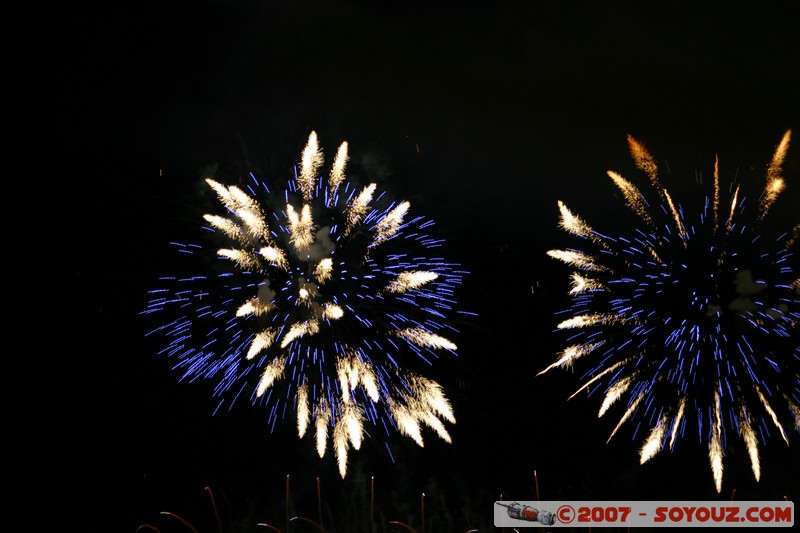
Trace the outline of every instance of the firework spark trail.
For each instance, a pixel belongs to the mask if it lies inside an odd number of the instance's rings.
[[[176,314],[180,317],[152,330],[168,338],[165,352],[176,359],[185,379],[206,378],[216,381],[215,395],[220,397],[220,407],[242,401],[267,407],[270,426],[293,411],[300,439],[313,427],[317,451],[323,458],[330,439],[342,477],[346,474],[348,450],[361,448],[366,424],[408,436],[423,446],[423,424],[449,443],[450,437],[442,421],[455,423],[454,415],[439,383],[421,375],[443,352],[456,353],[451,318],[468,312],[457,310],[453,295],[466,273],[459,266],[434,254],[444,243],[428,234],[432,222],[419,217],[408,220],[410,203],[388,203],[373,183],[358,190],[347,181],[348,144],[341,143],[325,184],[318,174],[325,161],[315,132],[311,133],[302,154],[299,170],[283,192],[273,194],[266,183],[253,176],[249,186],[227,186],[210,177],[206,181],[226,210],[226,215],[207,214],[204,219],[224,244],[215,250],[222,265],[208,269],[220,273],[164,279],[165,288],[152,291],[145,314]],[[205,246],[179,244],[179,249],[196,257],[208,253]]]
[[[788,427],[800,432],[800,276],[797,259],[798,223],[788,230],[770,229],[764,217],[785,189],[782,166],[788,153],[790,131],[786,131],[766,169],[766,182],[756,205],[748,199],[743,184],[731,184],[729,201],[721,198],[719,157],[714,160],[712,198],[706,198],[696,220],[687,219],[688,210],[676,203],[660,179],[658,164],[642,143],[628,135],[629,149],[637,168],[645,173],[660,202],[653,209],[643,193],[630,181],[613,171],[606,172],[622,193],[625,203],[645,226],[615,237],[597,232],[559,201],[560,227],[587,244],[588,250],[566,249],[547,251],[551,257],[573,267],[570,317],[560,321],[556,329],[568,332],[570,343],[540,374],[586,362],[589,367],[579,391],[604,395],[598,416],[602,416],[618,402],[625,403],[624,412],[608,440],[628,421],[637,420],[637,427],[649,428],[639,451],[642,464],[692,431],[705,441],[716,490],[721,491],[726,450],[744,446],[756,480],[762,476],[758,449],[777,434],[788,446]],[[698,416],[692,421],[686,416],[693,411]]]
[[[791,135],[791,131],[787,131],[783,137],[775,152],[767,170],[766,183],[760,209],[760,217],[763,218],[769,209],[776,200],[785,185],[782,175],[782,167],[787,153]]]

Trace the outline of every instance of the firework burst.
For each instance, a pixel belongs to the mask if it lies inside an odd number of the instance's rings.
[[[654,206],[638,187],[615,171],[607,173],[640,223],[624,235],[612,236],[598,232],[559,201],[561,228],[585,241],[586,249],[550,250],[548,255],[575,268],[572,279],[570,316],[556,327],[569,335],[568,346],[540,375],[556,367],[570,367],[579,361],[588,365],[581,390],[603,395],[599,417],[619,402],[625,406],[609,441],[626,421],[635,425],[634,437],[642,431],[641,464],[691,432],[706,444],[716,490],[721,491],[724,451],[744,446],[757,481],[760,477],[759,447],[775,437],[789,444],[790,430],[800,431],[800,270],[796,256],[800,224],[787,230],[770,230],[764,221],[784,187],[782,168],[791,136],[787,130],[766,169],[766,182],[757,201],[751,202],[742,191],[743,187],[732,182],[723,195],[718,157],[713,168],[713,193],[704,197],[692,217],[664,186],[658,164],[640,141],[627,137],[634,164],[645,174],[658,199]]]
[[[375,183],[357,189],[347,180],[348,144],[341,143],[326,179],[318,176],[324,160],[315,132],[311,133],[294,176],[282,191],[274,194],[266,183],[250,173],[250,186],[227,186],[213,178],[205,179],[225,209],[224,215],[206,214],[207,229],[223,242],[216,250],[215,273],[161,279],[165,287],[151,292],[145,314],[170,312],[171,320],[152,331],[167,336],[166,354],[175,358],[184,379],[212,379],[222,407],[243,400],[266,407],[270,426],[292,414],[300,437],[313,431],[318,455],[323,458],[329,445],[333,448],[342,478],[346,473],[348,450],[360,448],[368,424],[387,434],[398,431],[422,446],[425,425],[447,442],[451,441],[444,422],[455,423],[454,412],[440,385],[418,369],[429,368],[442,353],[456,354],[451,318],[456,314],[454,292],[465,274],[458,265],[435,255],[444,242],[431,236],[432,221],[409,215],[409,202],[393,203],[383,199]],[[180,251],[195,256],[209,254],[207,245],[178,244]]]

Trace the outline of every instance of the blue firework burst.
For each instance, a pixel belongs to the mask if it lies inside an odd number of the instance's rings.
[[[315,132],[311,133],[294,175],[283,189],[274,193],[266,182],[251,174],[248,186],[227,186],[212,177],[206,180],[224,207],[224,213],[205,215],[215,254],[214,268],[185,277],[165,277],[161,288],[151,291],[145,313],[170,317],[151,332],[166,337],[164,353],[173,358],[184,379],[213,379],[220,406],[245,401],[266,408],[270,426],[292,414],[301,438],[312,428],[321,458],[331,442],[344,478],[349,448],[360,448],[366,425],[411,437],[421,446],[424,425],[449,442],[445,422],[455,423],[453,410],[440,384],[424,375],[442,354],[456,355],[454,316],[464,311],[457,310],[455,293],[465,274],[459,265],[440,256],[444,241],[431,235],[433,220],[409,216],[409,202],[390,202],[374,183],[357,189],[347,178],[348,144],[341,143],[327,177],[318,175],[324,161]],[[194,256],[209,255],[209,244],[178,243],[179,251]]]
[[[634,437],[641,432],[640,459],[643,463],[690,432],[706,443],[717,492],[721,490],[724,450],[740,446],[746,448],[756,480],[760,477],[759,447],[774,437],[789,444],[789,433],[800,430],[800,270],[797,257],[800,224],[784,230],[768,227],[768,214],[784,188],[782,168],[791,135],[787,130],[766,169],[766,183],[757,201],[750,201],[740,184],[721,187],[718,158],[713,169],[713,189],[693,211],[676,202],[663,183],[658,165],[643,144],[629,135],[628,144],[637,167],[647,176],[654,193],[647,197],[637,186],[614,171],[607,172],[640,223],[619,235],[601,234],[560,202],[560,227],[584,241],[585,247],[550,250],[548,255],[573,267],[570,315],[557,329],[568,334],[568,346],[542,373],[556,367],[587,364],[580,390],[603,395],[600,417],[618,401],[625,406],[609,440],[627,420],[635,426]]]

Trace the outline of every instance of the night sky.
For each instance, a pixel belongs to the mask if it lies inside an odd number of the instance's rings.
[[[632,179],[640,178],[630,159],[625,135],[638,137],[670,169],[676,191],[692,195],[696,168],[708,174],[719,153],[722,178],[759,179],[784,131],[800,132],[800,47],[797,43],[797,9],[791,1],[677,8],[646,2],[459,2],[447,7],[430,2],[294,1],[290,2],[201,0],[196,2],[116,2],[65,14],[64,39],[58,48],[62,140],[78,162],[79,219],[76,277],[79,306],[78,374],[69,384],[86,402],[82,412],[91,502],[105,501],[89,529],[130,532],[147,522],[165,531],[190,531],[159,511],[176,511],[203,532],[216,530],[203,487],[212,486],[223,514],[225,532],[257,530],[256,522],[284,523],[285,480],[290,475],[296,514],[317,518],[316,479],[320,479],[327,526],[340,532],[357,529],[335,521],[346,513],[338,500],[362,490],[375,475],[376,504],[385,512],[380,521],[399,520],[418,525],[420,493],[427,492],[426,517],[461,531],[490,524],[494,499],[534,500],[538,488],[542,500],[725,499],[795,500],[800,496],[799,434],[792,429],[789,448],[777,437],[762,452],[762,482],[755,483],[746,458],[728,455],[722,493],[715,492],[704,444],[688,440],[641,466],[629,429],[605,444],[618,418],[597,418],[598,398],[566,400],[580,384],[580,374],[560,371],[536,377],[564,345],[553,329],[566,302],[570,269],[546,256],[546,250],[573,242],[558,227],[560,199],[598,228],[613,228],[625,209],[605,171],[613,169]],[[347,140],[354,170],[410,204],[412,212],[432,218],[450,256],[469,272],[458,296],[460,306],[477,314],[459,325],[459,358],[439,360],[436,371],[446,385],[458,419],[449,445],[429,434],[424,450],[402,436],[393,441],[394,465],[379,442],[366,441],[361,451],[351,453],[348,480],[340,480],[332,454],[320,461],[309,438],[298,440],[291,418],[270,434],[262,412],[245,404],[213,416],[212,382],[180,382],[156,340],[144,337],[154,322],[140,314],[158,275],[169,274],[175,254],[168,242],[195,238],[202,214],[215,207],[202,179],[214,167],[223,181],[247,161],[280,183],[288,178],[312,129],[328,155]],[[787,188],[773,222],[790,228],[800,213],[800,139],[794,138],[784,165]]]

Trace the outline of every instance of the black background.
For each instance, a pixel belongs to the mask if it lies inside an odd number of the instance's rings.
[[[317,481],[330,530],[358,530],[336,521],[365,497],[372,476],[381,525],[396,519],[419,528],[423,504],[429,526],[490,529],[494,499],[777,499],[798,497],[797,432],[790,432],[791,449],[777,438],[762,452],[762,482],[755,483],[745,457],[728,456],[722,493],[716,493],[703,444],[688,441],[641,466],[629,431],[605,443],[617,420],[596,418],[596,401],[565,400],[578,387],[578,373],[555,372],[535,377],[555,357],[562,339],[554,337],[555,313],[566,305],[569,270],[545,255],[568,239],[558,228],[558,199],[598,227],[611,228],[624,208],[605,172],[610,169],[639,178],[627,154],[626,134],[633,134],[670,168],[676,189],[694,185],[695,168],[708,173],[719,153],[722,176],[759,179],[784,131],[799,127],[800,62],[796,10],[792,2],[717,4],[534,2],[276,2],[203,0],[196,2],[116,2],[66,13],[66,34],[58,49],[64,144],[80,162],[77,278],[80,315],[77,389],[85,396],[85,449],[90,475],[85,501],[102,501],[102,530],[133,531],[146,522],[164,531],[189,529],[159,511],[174,511],[204,531],[215,531],[204,486],[215,491],[226,531],[267,530],[256,522],[270,522],[285,530],[286,479],[291,480],[292,514],[317,518]],[[211,204],[201,177],[214,164],[223,172],[244,160],[257,163],[267,177],[285,180],[313,129],[327,155],[348,140],[353,167],[412,204],[412,211],[434,218],[452,257],[469,269],[459,300],[478,317],[460,325],[459,359],[442,363],[458,419],[451,446],[429,436],[424,449],[398,442],[393,465],[377,442],[352,455],[348,479],[341,480],[330,455],[320,462],[308,441],[298,441],[290,424],[270,435],[261,413],[245,406],[212,417],[211,383],[181,383],[144,335],[149,326],[139,314],[155,278],[171,268],[170,241],[190,236]],[[776,210],[777,224],[797,224],[800,157],[793,144],[783,168],[788,187]]]

